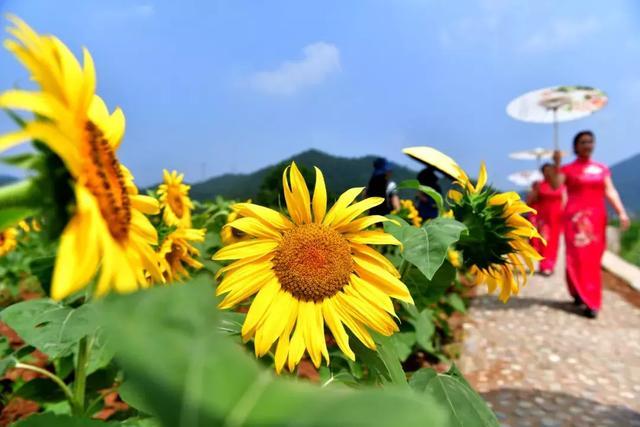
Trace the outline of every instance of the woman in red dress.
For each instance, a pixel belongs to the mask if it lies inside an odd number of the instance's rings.
[[[562,214],[564,201],[565,187],[562,185],[555,189],[552,184],[553,174],[553,165],[548,163],[542,166],[541,171],[544,177],[542,181],[534,183],[532,189],[527,198],[528,204],[537,210],[535,217],[535,224],[547,244],[545,246],[540,239],[534,239],[533,245],[536,249],[544,258],[540,263],[539,268],[542,275],[548,276],[552,274],[556,263],[560,233],[562,228]]]
[[[573,144],[577,160],[560,168],[561,152],[557,151],[554,154],[555,170],[560,172],[554,174],[554,188],[564,184],[567,192],[567,202],[564,213],[564,219],[566,254],[566,276],[568,288],[576,303],[584,305],[586,317],[595,318],[601,306],[601,259],[606,246],[606,213],[605,198],[609,201],[618,215],[621,227],[624,231],[629,225],[629,219],[618,193],[612,181],[608,167],[591,159],[595,143],[594,134],[590,131],[582,131],[575,136]]]

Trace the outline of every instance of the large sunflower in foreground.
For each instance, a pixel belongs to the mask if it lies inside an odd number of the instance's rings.
[[[95,72],[92,58],[87,50],[83,51],[84,59],[82,67],[67,47],[55,37],[39,35],[18,18],[9,17],[14,26],[8,30],[17,40],[5,40],[5,47],[16,56],[30,72],[32,78],[41,88],[37,91],[10,90],[0,94],[0,107],[32,111],[38,119],[28,122],[22,130],[0,136],[0,151],[27,140],[37,140],[45,144],[62,159],[73,180],[75,205],[71,218],[61,236],[55,265],[51,292],[54,299],[60,299],[84,287],[100,269],[95,293],[103,294],[112,289],[123,293],[147,286],[146,271],[159,281],[163,281],[159,266],[159,259],[152,246],[158,243],[156,231],[144,214],[158,213],[158,202],[150,197],[139,195],[131,175],[120,163],[115,153],[124,135],[125,119],[120,108],[110,113],[101,98],[95,94]]]
[[[413,303],[412,298],[392,264],[378,252],[366,245],[400,244],[394,237],[379,230],[367,230],[370,226],[388,220],[381,216],[359,216],[364,212],[383,202],[383,198],[370,198],[354,203],[363,188],[350,189],[340,196],[332,208],[327,213],[327,194],[323,174],[316,167],[316,181],[312,200],[305,180],[293,162],[283,175],[284,196],[289,216],[258,205],[242,203],[233,207],[241,217],[228,225],[249,234],[253,239],[224,247],[214,255],[214,260],[236,260],[221,270],[224,278],[217,288],[217,294],[226,294],[220,308],[231,308],[255,294],[242,328],[242,336],[246,341],[253,337],[256,356],[264,356],[276,341],[275,368],[279,373],[287,362],[289,370],[293,370],[306,351],[317,368],[323,359],[330,362],[325,339],[325,324],[331,332],[342,352],[351,359],[355,359],[345,327],[368,348],[375,349],[375,344],[368,328],[387,336],[398,330],[391,298]]]
[[[506,302],[512,294],[517,294],[521,286],[525,285],[528,277],[527,268],[531,274],[534,270],[533,262],[542,258],[529,243],[529,239],[540,236],[536,228],[521,215],[535,211],[525,204],[515,192],[498,193],[486,187],[487,177],[486,164],[482,163],[477,181],[474,185],[464,170],[458,166],[453,159],[430,147],[424,147],[427,163],[430,158],[434,166],[444,171],[455,178],[456,187],[448,193],[452,215],[467,226],[469,232],[461,236],[455,247],[462,253],[463,265],[475,278],[476,284],[487,284],[489,290],[492,294],[496,288],[500,288],[500,300]]]
[[[4,230],[0,231],[0,257],[5,255],[13,250],[17,246],[17,242],[16,238],[18,234],[17,229],[11,227]]]
[[[159,185],[157,192],[160,200],[160,206],[163,211],[163,221],[168,225],[174,225],[180,227],[187,228],[191,227],[191,211],[193,208],[193,204],[188,195],[190,186],[183,183],[184,178],[184,174],[179,174],[175,170],[171,172],[165,169],[163,172],[163,183]]]

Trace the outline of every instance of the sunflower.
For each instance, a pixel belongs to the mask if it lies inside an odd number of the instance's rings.
[[[525,285],[528,277],[527,270],[534,272],[533,262],[542,258],[529,243],[529,239],[540,236],[536,228],[521,215],[535,211],[525,204],[516,192],[498,193],[486,187],[488,176],[484,161],[481,166],[477,182],[473,184],[465,171],[461,168],[449,157],[428,146],[428,152],[433,154],[433,166],[441,168],[454,177],[456,187],[448,192],[452,216],[466,225],[469,233],[461,236],[455,247],[462,254],[462,266],[474,275],[476,284],[487,284],[489,292],[493,293],[497,287],[501,288],[499,299],[506,302],[512,294],[517,294],[521,286]]]
[[[17,246],[17,242],[16,238],[18,234],[17,229],[10,227],[0,232],[0,257],[5,255],[13,250]]]
[[[413,226],[420,227],[422,223],[422,219],[419,214],[417,210],[413,201],[406,199],[401,199],[400,202],[400,208],[392,212],[392,213],[410,221]]]
[[[376,215],[359,217],[362,213],[383,202],[384,198],[370,198],[353,203],[364,188],[353,188],[341,195],[327,213],[327,192],[322,172],[316,167],[316,181],[312,200],[305,179],[293,162],[283,173],[284,198],[289,216],[284,215],[271,209],[250,203],[237,204],[234,208],[241,217],[228,225],[251,235],[251,239],[224,247],[214,255],[213,260],[235,260],[218,272],[225,276],[215,292],[226,295],[219,307],[225,309],[231,308],[255,294],[242,328],[242,335],[245,341],[253,337],[255,352],[258,357],[265,355],[276,341],[275,356],[275,370],[280,373],[286,363],[292,372],[306,351],[317,368],[323,358],[329,362],[324,330],[325,323],[341,350],[350,360],[355,360],[345,326],[367,347],[376,349],[368,328],[387,336],[398,330],[392,298],[414,303],[407,287],[400,281],[398,272],[386,258],[367,245],[400,244],[394,237],[379,230],[366,230],[372,225],[389,219]]]
[[[174,225],[180,227],[187,228],[191,228],[191,211],[193,208],[193,204],[188,195],[190,186],[183,183],[184,174],[179,174],[175,170],[171,172],[165,169],[163,172],[164,183],[159,186],[157,190],[160,202],[160,206],[163,211],[163,221],[168,225]]]
[[[56,37],[39,35],[17,17],[8,17],[14,26],[8,30],[16,39],[5,41],[5,45],[30,72],[33,79],[40,87],[39,91],[10,90],[0,94],[0,107],[32,111],[38,119],[27,122],[22,130],[0,136],[0,151],[27,140],[38,140],[47,146],[61,158],[72,178],[75,206],[72,215],[61,236],[53,275],[51,292],[54,299],[61,299],[83,288],[100,269],[96,290],[98,296],[114,289],[122,293],[148,286],[145,274],[146,269],[157,281],[162,281],[159,259],[152,246],[158,244],[156,231],[145,215],[159,213],[157,201],[150,197],[139,195],[130,172],[120,164],[116,154],[125,130],[125,116],[119,108],[110,113],[102,99],[95,94],[95,72],[92,58],[87,49],[83,50],[83,67],[67,47]]]
[[[221,229],[220,234],[221,240],[223,245],[225,246],[252,238],[245,233],[229,225],[235,221],[238,217],[237,212],[233,211],[227,216],[226,225]]]
[[[164,261],[162,266],[165,277],[168,282],[176,280],[181,280],[189,277],[189,273],[185,266],[186,265],[196,269],[200,269],[204,266],[194,258],[200,255],[198,249],[191,245],[190,242],[200,242],[204,241],[205,229],[185,229],[179,228],[167,235],[160,246],[159,251],[159,255]]]

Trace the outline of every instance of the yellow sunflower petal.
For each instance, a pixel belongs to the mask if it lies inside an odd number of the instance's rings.
[[[314,222],[318,223],[322,223],[323,219],[324,219],[327,207],[327,192],[324,177],[320,169],[315,166],[316,177],[315,186],[313,196],[313,214]]]
[[[278,247],[278,242],[274,240],[262,239],[255,239],[237,243],[222,248],[213,256],[212,260],[232,260],[264,255],[272,251]]]

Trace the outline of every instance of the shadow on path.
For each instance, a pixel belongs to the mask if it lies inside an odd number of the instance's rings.
[[[593,400],[573,396],[565,393],[544,391],[503,388],[481,394],[489,402],[503,427],[537,426],[552,427],[577,426],[624,426],[635,427],[640,426],[640,413],[623,406],[609,405]]]
[[[521,310],[530,308],[534,306],[546,306],[553,309],[564,311],[571,314],[582,316],[582,309],[579,307],[574,305],[572,301],[561,301],[552,299],[548,299],[536,297],[514,297],[509,300],[507,304],[501,302],[491,295],[481,295],[473,299],[473,305],[489,311],[506,310]]]

